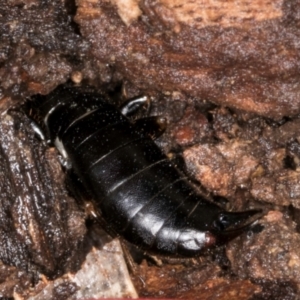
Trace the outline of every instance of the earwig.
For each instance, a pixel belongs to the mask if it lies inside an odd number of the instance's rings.
[[[128,117],[146,103],[146,97],[129,101],[119,109],[105,101],[103,96],[94,93],[82,92],[77,89],[63,86],[50,93],[43,101],[32,101],[31,106],[31,115],[41,127],[45,129],[45,135],[56,147],[66,161],[67,168],[76,174],[92,197],[95,208],[105,223],[108,229],[135,245],[147,251],[158,254],[188,257],[199,255],[204,249],[226,241],[242,233],[260,214],[260,210],[250,210],[242,212],[228,212],[206,198],[158,147],[154,141],[165,129],[165,120],[160,117],[147,117],[133,122]]]

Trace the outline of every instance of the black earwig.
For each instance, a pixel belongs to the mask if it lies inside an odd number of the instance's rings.
[[[92,196],[96,209],[105,222],[108,228],[131,243],[156,254],[176,255],[188,257],[198,255],[203,249],[228,240],[242,233],[259,215],[260,210],[252,210],[241,212],[228,212],[205,198],[173,164],[152,140],[162,133],[165,127],[164,119],[157,117],[150,117],[131,122],[126,116],[130,115],[145,103],[146,99],[142,98],[130,101],[119,110],[112,105],[106,102],[102,96],[94,93],[82,93],[77,88],[60,87],[45,97],[44,101],[35,101],[31,103],[31,114],[40,126],[46,130],[45,135],[57,148],[67,162],[67,168],[71,169],[78,177]]]

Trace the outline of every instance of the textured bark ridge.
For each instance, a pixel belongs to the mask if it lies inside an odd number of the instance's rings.
[[[0,259],[5,263],[30,272],[40,272],[48,276],[57,276],[67,271],[76,257],[85,233],[84,215],[79,209],[74,199],[69,196],[63,184],[63,174],[54,149],[48,151],[46,146],[38,142],[30,128],[28,119],[19,113],[11,112],[11,114],[2,114],[2,119],[0,123],[1,140],[0,153],[0,191],[1,195],[0,226]]]
[[[300,85],[299,77],[300,63],[299,34],[300,18],[298,11],[299,1],[214,1],[188,2],[184,5],[176,1],[127,1],[127,8],[122,1],[101,1],[77,0],[78,9],[75,20],[79,24],[81,32],[91,45],[92,53],[98,60],[111,65],[121,73],[123,77],[142,89],[158,90],[168,92],[180,91],[190,96],[269,117],[276,118],[293,115],[300,113]]]

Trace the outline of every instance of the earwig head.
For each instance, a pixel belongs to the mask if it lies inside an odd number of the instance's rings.
[[[248,210],[250,211],[236,212],[228,212],[224,211],[219,213],[216,220],[214,222],[212,227],[212,231],[216,237],[216,244],[224,243],[236,237],[241,234],[252,224],[263,215],[263,210]]]
[[[204,218],[192,221],[193,227],[198,229],[187,228],[182,230],[177,241],[177,252],[180,256],[191,257],[198,255],[206,249],[225,243],[245,232],[248,227],[259,218],[263,215],[261,210],[252,210],[241,212],[229,212],[220,210],[215,213],[211,212],[206,214]]]
[[[177,224],[182,226],[179,231],[180,232],[176,240],[176,253],[180,256],[188,256],[190,257],[201,254],[205,250],[225,243],[236,237],[246,231],[251,224],[262,216],[262,210],[251,210],[239,212],[228,212],[218,205],[208,200],[198,193],[193,193],[185,203],[185,206],[182,206],[182,214],[187,216],[184,222]]]

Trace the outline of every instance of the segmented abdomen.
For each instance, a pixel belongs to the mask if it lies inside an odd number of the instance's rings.
[[[45,125],[53,142],[71,164],[73,169],[91,192],[96,205],[99,209],[104,220],[117,234],[121,235],[127,240],[148,250],[157,250],[161,253],[179,254],[182,250],[184,255],[189,255],[189,247],[192,255],[205,245],[203,244],[195,245],[194,238],[209,244],[209,235],[205,234],[205,219],[207,215],[209,220],[220,212],[220,208],[198,195],[194,188],[161,151],[150,137],[138,130],[130,121],[111,105],[105,102],[98,96],[90,96],[87,102],[84,95],[72,92],[72,97],[60,95],[58,104],[56,96],[51,98],[40,108],[40,114],[44,115]],[[199,213],[205,207],[205,215],[200,214],[202,220],[199,228]],[[190,245],[184,245],[186,239]]]
[[[87,93],[81,93],[76,89],[62,87],[49,94],[43,102],[35,101],[33,107],[38,121],[43,120],[43,126],[46,130],[48,137],[54,144],[68,162],[67,166],[73,169],[93,198],[96,208],[109,228],[130,242],[147,250],[151,250],[158,254],[193,256],[199,254],[203,249],[216,243],[226,241],[242,233],[253,221],[259,217],[261,210],[252,210],[241,212],[227,212],[201,195],[198,190],[172,163],[157,146],[149,135],[137,125],[133,124],[113,106],[104,101],[102,95]]]

